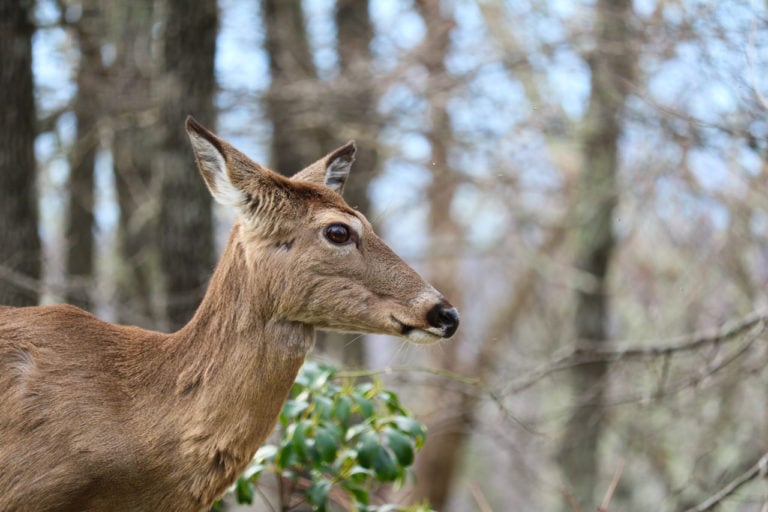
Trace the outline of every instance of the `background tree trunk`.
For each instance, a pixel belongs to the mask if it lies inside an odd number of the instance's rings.
[[[309,45],[301,0],[263,0],[264,24],[266,28],[266,38],[265,45],[269,60],[269,67],[272,78],[265,99],[267,112],[273,128],[270,155],[270,164],[275,170],[288,175],[293,174],[331,150],[331,139],[326,131],[328,126],[317,120],[322,119],[324,107],[330,99],[321,90]]]
[[[34,29],[31,19],[34,1],[0,0],[0,95],[5,103],[0,110],[0,304],[20,306],[34,305],[38,303],[41,272],[41,250],[37,224],[38,220],[35,183],[36,165],[34,149],[36,116],[32,67],[32,37]]]
[[[451,249],[462,245],[455,242],[461,238],[461,228],[452,217],[450,210],[460,179],[448,156],[454,136],[447,104],[450,95],[451,81],[445,62],[448,53],[454,20],[442,12],[439,0],[418,0],[416,4],[427,29],[423,47],[423,62],[428,74],[426,89],[428,93],[430,129],[426,135],[431,147],[429,166],[432,170],[432,181],[428,188],[430,247],[430,282],[461,310],[461,289],[457,279],[459,275],[457,264],[459,260]],[[475,399],[463,390],[451,389],[434,390],[429,403],[440,404],[438,409],[426,419],[430,430],[430,435],[416,462],[417,480],[413,499],[416,503],[426,500],[435,510],[445,510],[460,464],[462,453],[468,439],[474,416]],[[457,355],[461,341],[461,332],[454,339],[442,346],[440,352],[435,352],[437,366],[462,373]]]
[[[335,14],[337,29],[337,48],[340,71],[335,90],[336,117],[338,121],[332,147],[342,144],[349,139],[356,139],[358,148],[352,178],[346,183],[344,197],[348,204],[370,217],[371,213],[368,192],[371,181],[377,174],[379,165],[378,142],[378,132],[379,122],[376,111],[377,96],[371,71],[372,59],[370,48],[373,37],[373,29],[369,13],[369,2],[358,0],[337,0]],[[349,367],[363,367],[366,360],[366,337],[359,335],[350,340],[350,335],[335,333],[326,333],[326,348],[334,347],[340,349],[342,362]]]
[[[215,112],[213,100],[215,89],[214,62],[218,24],[218,8],[215,0],[188,1],[184,0],[169,0],[167,6],[163,55],[164,77],[160,85],[162,134],[155,174],[162,175],[160,226],[161,267],[165,280],[166,312],[170,330],[177,330],[191,318],[204,292],[206,283],[214,265],[214,257],[211,196],[195,168],[184,126],[185,117],[190,113],[209,128],[214,128]]]
[[[98,122],[103,108],[99,99],[105,76],[101,59],[101,38],[104,32],[102,6],[98,0],[83,0],[81,4],[82,13],[74,28],[80,56],[76,77],[77,93],[74,102],[74,113],[77,125],[75,142],[69,153],[69,210],[66,238],[66,260],[67,288],[65,300],[69,303],[87,310],[93,310],[94,268],[94,177],[96,155],[99,144]]]
[[[628,0],[599,0],[596,6],[595,51],[588,59],[591,72],[591,93],[581,138],[583,168],[578,183],[575,215],[575,266],[592,279],[576,291],[575,302],[574,334],[577,343],[602,343],[608,339],[609,307],[607,284],[609,266],[614,249],[612,218],[618,199],[617,176],[619,164],[618,151],[624,105],[634,74],[635,60],[631,46],[632,1]],[[574,367],[572,389],[576,402],[575,411],[568,422],[561,448],[560,459],[565,479],[571,484],[573,497],[585,509],[592,509],[599,468],[599,444],[606,420],[604,404],[608,367],[606,361]],[[571,510],[566,503],[564,510]]]
[[[158,197],[159,179],[152,172],[152,155],[157,133],[155,106],[151,90],[154,67],[151,52],[155,2],[151,0],[136,0],[125,2],[113,1],[113,28],[117,53],[115,63],[111,68],[114,94],[110,98],[110,110],[113,121],[113,161],[118,204],[120,209],[119,232],[119,249],[122,262],[118,279],[118,322],[150,327],[156,324],[156,298],[158,294],[159,255],[157,229]]]

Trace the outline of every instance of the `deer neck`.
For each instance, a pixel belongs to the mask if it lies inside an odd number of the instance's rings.
[[[212,278],[205,296],[193,319],[179,331],[169,336],[167,346],[178,366],[172,392],[175,407],[182,406],[179,428],[183,431],[182,450],[196,464],[210,467],[226,481],[236,477],[272,429],[283,403],[301,365],[314,340],[314,329],[304,324],[274,320],[273,315],[275,298],[269,293],[275,286],[263,280],[271,275],[267,269],[245,268],[253,262],[246,261],[244,249],[237,240],[238,225],[235,225],[223,255]]]

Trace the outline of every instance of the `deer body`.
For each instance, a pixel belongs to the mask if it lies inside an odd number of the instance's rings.
[[[201,172],[215,198],[242,210],[204,298],[193,319],[177,333],[165,334],[108,323],[70,305],[21,308],[0,307],[0,509],[12,511],[104,511],[205,510],[240,474],[271,430],[306,354],[313,344],[315,328],[386,333],[406,337],[416,342],[431,342],[453,334],[459,321],[454,309],[377,238],[364,218],[345,204],[340,194],[354,154],[354,146],[346,145],[288,180],[259,166],[190,119],[187,127]]]

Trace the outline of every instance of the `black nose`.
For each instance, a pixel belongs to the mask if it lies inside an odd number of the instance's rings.
[[[431,308],[427,314],[427,322],[433,327],[443,329],[443,338],[450,338],[456,331],[459,325],[459,316],[457,310],[449,304],[439,304]]]

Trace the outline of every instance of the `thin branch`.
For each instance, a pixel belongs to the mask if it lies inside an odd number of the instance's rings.
[[[768,322],[768,310],[754,313],[735,323],[725,325],[718,329],[697,332],[692,334],[675,337],[655,345],[645,346],[624,346],[582,345],[574,350],[573,357],[589,359],[587,362],[633,358],[651,359],[676,353],[696,351],[709,345],[713,345],[732,340],[762,324],[758,331],[763,330]]]
[[[560,490],[573,510],[575,512],[582,512],[580,507],[568,488],[563,486]]]
[[[755,36],[757,29],[757,25],[756,20],[753,19],[749,39],[749,43],[747,49],[748,64],[751,86],[759,104],[765,109],[768,110],[768,99],[761,93],[757,79],[757,75],[755,71],[754,52],[755,54]]]
[[[766,453],[748,470],[730,482],[716,493],[702,502],[697,506],[687,509],[686,512],[703,512],[711,510],[725,499],[747,483],[759,477],[764,478],[768,469],[768,453]]]
[[[624,467],[624,461],[620,460],[618,465],[616,469],[612,480],[607,490],[603,500],[599,508],[598,507],[598,512],[607,512],[610,502],[621,477]]]
[[[595,362],[609,361],[613,362],[629,359],[649,360],[699,350],[705,347],[724,343],[739,339],[741,335],[750,332],[757,334],[763,332],[768,324],[768,311],[758,311],[734,323],[727,324],[718,329],[701,331],[687,335],[678,336],[659,342],[646,342],[632,345],[583,343],[557,357],[538,369],[531,372],[509,388],[509,393],[518,393],[530,387],[549,375],[578,366]]]
[[[478,507],[479,512],[492,512],[492,509],[487,499],[477,484],[473,482],[471,482],[468,487],[473,498]]]

